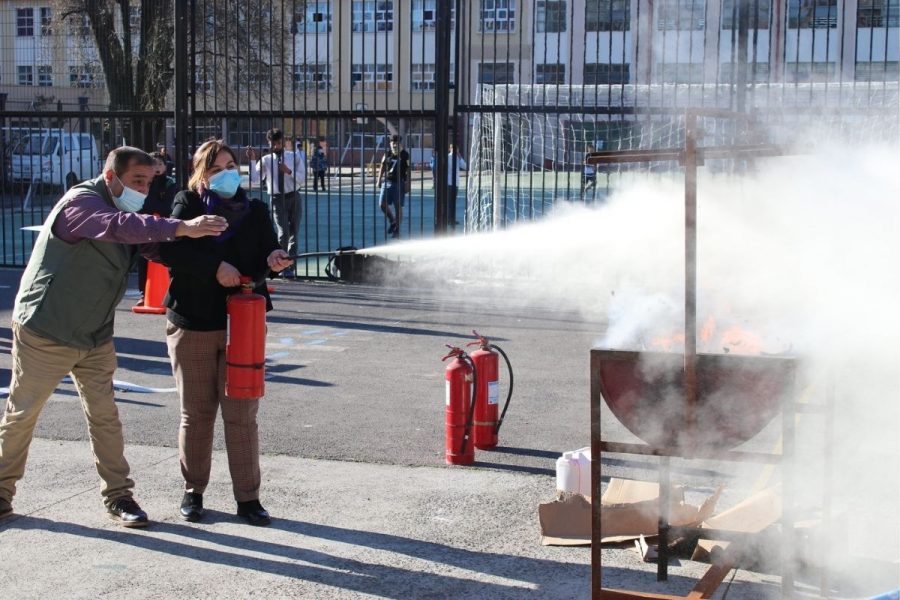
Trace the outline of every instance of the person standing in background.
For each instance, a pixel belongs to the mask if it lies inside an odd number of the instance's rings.
[[[466,161],[455,152],[455,146],[451,143],[449,146],[448,159],[448,198],[447,213],[448,223],[453,231],[460,224],[457,220],[457,200],[460,172],[467,169]]]
[[[158,156],[163,162],[165,166],[165,175],[168,177],[174,177],[174,163],[168,154],[165,144],[157,144],[157,152],[150,154],[153,156]]]
[[[263,178],[266,182],[266,188],[272,200],[272,211],[279,243],[289,255],[296,256],[298,249],[299,224],[302,217],[302,209],[297,190],[305,183],[307,167],[305,154],[302,149],[286,150],[284,136],[280,129],[274,128],[267,132],[267,139],[270,145],[270,153],[263,156],[257,161],[256,152],[251,148],[247,147],[246,154],[250,162],[249,167],[250,183],[258,183]],[[295,274],[292,267],[282,271],[284,277],[293,278]]]
[[[583,170],[581,182],[581,189],[580,194],[583,201],[585,198],[585,193],[589,190],[593,191],[596,187],[596,166],[592,164],[587,163],[587,157],[596,150],[593,145],[587,145],[585,151],[585,161],[583,166]]]
[[[324,140],[319,140],[311,160],[311,167],[313,171],[313,187],[314,191],[318,190],[318,186],[321,185],[321,191],[327,191],[326,184],[326,178],[329,165],[327,156],[324,149]]]
[[[408,152],[402,148],[400,135],[393,134],[390,139],[390,148],[385,154],[382,160],[375,188],[380,188],[379,205],[381,210],[389,221],[388,234],[395,238],[399,238],[406,184],[409,180],[409,164],[410,156]]]

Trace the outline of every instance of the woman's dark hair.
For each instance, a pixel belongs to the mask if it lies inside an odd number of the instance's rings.
[[[213,166],[220,152],[228,152],[236,164],[238,161],[237,157],[233,150],[220,139],[210,139],[197,148],[193,155],[193,169],[190,177],[188,181],[188,188],[194,191],[198,191],[200,183],[206,176],[207,171]]]

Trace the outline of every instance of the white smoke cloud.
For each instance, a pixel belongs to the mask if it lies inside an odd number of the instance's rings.
[[[834,394],[836,417],[834,440],[825,440],[822,416],[801,416],[798,425],[804,461],[794,485],[807,493],[804,504],[822,504],[824,441],[834,454],[833,508],[843,526],[843,537],[830,539],[841,562],[826,567],[837,575],[853,556],[873,556],[889,561],[900,559],[900,254],[900,148],[894,145],[863,148],[818,147],[814,153],[757,160],[753,171],[739,177],[700,172],[698,194],[698,324],[715,317],[720,330],[734,324],[762,339],[762,351],[777,352],[789,349],[803,360],[804,399],[817,404]],[[605,205],[595,209],[565,205],[546,220],[496,233],[396,245],[372,250],[413,260],[412,271],[443,286],[455,278],[480,287],[472,301],[512,307],[536,305],[580,312],[586,320],[598,322],[597,343],[615,349],[643,349],[656,335],[669,335],[683,330],[684,192],[682,179],[652,176],[613,194]],[[860,587],[880,579],[857,568]],[[720,352],[715,339],[707,350]]]

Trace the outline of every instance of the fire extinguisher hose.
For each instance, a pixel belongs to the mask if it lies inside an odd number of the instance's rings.
[[[505,359],[509,374],[509,384],[507,397],[502,411],[495,428],[495,433],[499,433],[500,428],[502,424],[511,400],[513,389],[514,378],[511,363],[506,353],[498,346],[491,344],[491,348],[498,351],[498,353]]]
[[[464,455],[470,438],[474,421],[475,400],[475,396],[477,388],[477,371],[474,363],[470,357],[463,353],[461,358],[467,362],[472,368],[472,390],[470,398],[470,403],[468,415],[462,440],[460,450],[460,455]]]

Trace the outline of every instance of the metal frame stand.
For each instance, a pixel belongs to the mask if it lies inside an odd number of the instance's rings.
[[[737,462],[757,462],[782,465],[783,472],[783,502],[782,523],[784,534],[785,551],[793,555],[794,530],[792,472],[795,447],[795,428],[796,408],[792,393],[784,394],[781,407],[782,419],[783,450],[781,454],[726,451],[713,456],[697,454],[688,455],[683,449],[658,448],[643,444],[619,443],[602,440],[601,411],[603,400],[600,390],[599,354],[591,352],[591,425],[592,473],[592,598],[605,600],[698,598],[710,598],[738,559],[741,542],[747,539],[747,534],[706,529],[672,527],[669,522],[670,458],[703,458]],[[710,539],[734,541],[717,564],[713,565],[687,596],[678,596],[603,588],[600,519],[600,497],[602,477],[602,456],[604,452],[660,456],[659,469],[660,496],[658,581],[667,580],[669,556],[668,544],[671,534],[698,533]],[[615,151],[592,153],[585,161],[590,164],[678,160],[685,167],[685,324],[684,385],[686,425],[690,431],[696,419],[697,393],[696,297],[697,281],[697,168],[707,158],[749,158],[784,155],[788,153],[783,147],[772,145],[737,145],[713,148],[698,148],[697,120],[699,116],[747,120],[747,115],[720,110],[690,109],[686,112],[685,147],[644,151]],[[786,561],[782,582],[783,595],[791,596],[793,588],[793,575]]]

